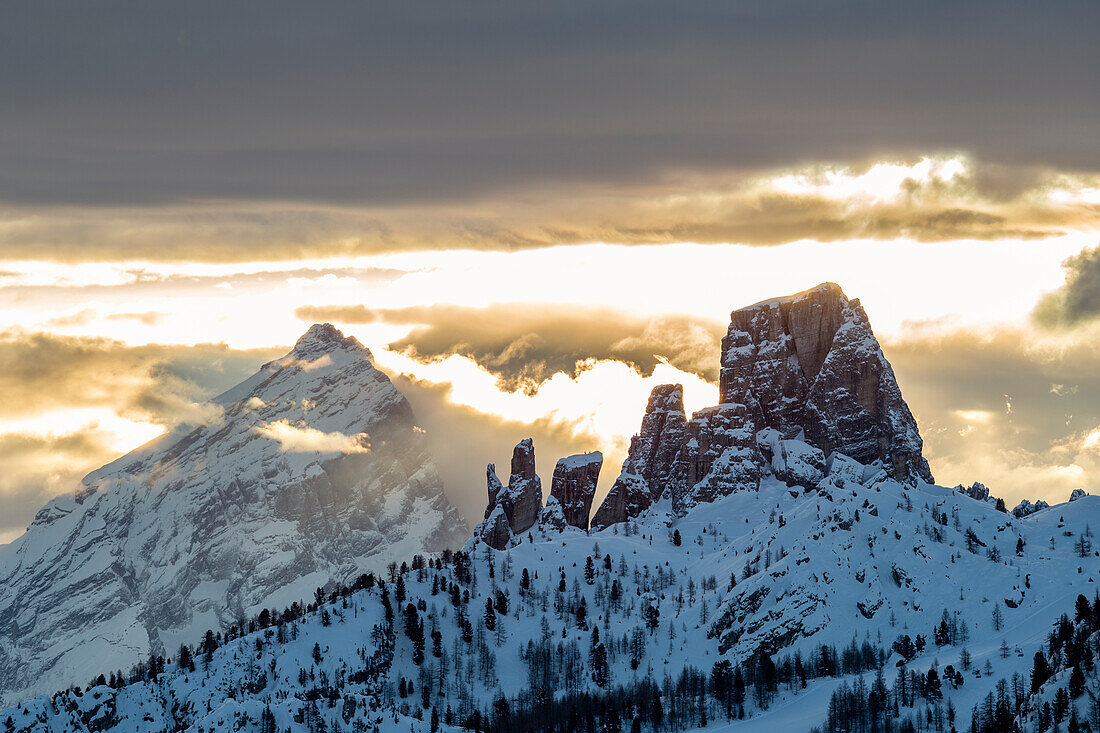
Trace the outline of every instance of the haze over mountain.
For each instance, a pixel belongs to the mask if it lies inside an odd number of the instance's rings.
[[[207,629],[224,630],[268,606],[282,607],[312,596],[315,588],[349,580],[420,552],[436,552],[461,544],[468,530],[446,498],[422,430],[405,399],[373,364],[369,350],[326,323],[312,326],[285,357],[266,363],[256,374],[213,400],[206,424],[183,425],[85,477],[77,493],[53,500],[40,510],[25,534],[0,551],[0,687],[6,700],[76,683],[105,668],[125,668],[152,655],[168,654]]]

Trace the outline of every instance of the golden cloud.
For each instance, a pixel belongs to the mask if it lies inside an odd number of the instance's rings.
[[[1085,329],[1073,334],[1048,335],[1025,327],[1004,328],[983,331],[917,332],[884,345],[909,404],[917,418],[925,441],[925,453],[939,482],[949,484],[981,481],[1011,504],[1025,498],[1064,502],[1072,488],[1087,487],[1100,480],[1100,456],[1090,449],[1089,437],[1100,422],[1100,376],[1094,367],[1100,358],[1100,340],[1096,329]]]
[[[667,171],[634,184],[543,185],[483,196],[476,200],[454,200],[387,208],[286,202],[210,202],[126,208],[22,207],[0,210],[0,248],[6,260],[47,259],[72,262],[128,260],[225,262],[259,260],[290,260],[416,250],[455,249],[508,250],[594,242],[641,244],[680,242],[773,245],[806,239],[821,241],[910,238],[919,241],[1041,239],[1100,227],[1100,174],[988,165],[956,154],[767,170]]]
[[[258,364],[277,355],[278,350],[233,350],[222,344],[199,344],[191,346],[132,346],[108,339],[7,331],[0,333],[0,392],[6,396],[0,403],[0,419],[77,408],[102,407],[117,411],[120,415],[167,426],[189,421],[205,421],[211,418],[211,407],[204,402],[210,392],[227,388],[254,371]]]
[[[561,371],[575,378],[581,365],[591,359],[621,361],[648,376],[661,361],[717,382],[720,341],[726,330],[726,324],[695,316],[675,314],[641,317],[614,308],[543,303],[501,303],[482,308],[447,305],[422,306],[380,310],[363,306],[302,306],[294,313],[304,321],[332,321],[345,324],[387,323],[414,326],[408,334],[388,346],[415,359],[428,360],[455,355],[467,357],[499,377],[504,388],[531,390]]]
[[[66,337],[42,333],[0,332],[0,447],[0,542],[6,541],[28,524],[34,513],[49,498],[76,488],[82,476],[178,423],[204,421],[218,417],[219,410],[204,400],[246,377],[275,354],[268,350],[240,351],[216,344],[132,347],[110,339]]]

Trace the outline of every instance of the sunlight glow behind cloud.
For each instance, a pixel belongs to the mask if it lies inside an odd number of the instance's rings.
[[[913,164],[882,162],[873,164],[865,172],[856,172],[849,166],[817,166],[767,179],[762,184],[784,193],[803,196],[819,196],[835,200],[849,200],[853,203],[864,200],[881,202],[902,198],[916,186],[949,186],[955,184],[968,173],[968,161],[962,156],[948,157],[926,157]]]
[[[164,426],[131,419],[118,415],[113,408],[83,408],[52,410],[31,416],[0,419],[0,434],[24,434],[43,437],[56,437],[91,431],[101,435],[106,447],[121,454],[134,449],[163,433]]]
[[[528,423],[543,420],[569,428],[576,434],[598,436],[610,450],[624,451],[630,437],[636,433],[650,392],[658,384],[675,382],[683,385],[685,408],[688,413],[717,402],[717,387],[694,375],[661,362],[650,376],[644,377],[623,362],[607,360],[585,362],[576,379],[559,371],[529,395],[522,390],[506,391],[499,387],[497,377],[469,358],[457,355],[425,363],[388,350],[379,350],[375,354],[377,364],[387,372],[408,375],[414,379],[449,387],[449,398],[452,402],[510,421]]]

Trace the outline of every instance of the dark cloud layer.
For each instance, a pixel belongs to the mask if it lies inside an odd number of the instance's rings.
[[[1065,261],[1066,283],[1059,289],[1046,295],[1037,305],[1033,313],[1035,321],[1045,327],[1061,328],[1072,327],[1095,320],[1100,314],[1100,247],[1086,249]]]
[[[647,376],[661,358],[682,370],[694,372],[712,381],[717,381],[720,341],[726,330],[725,324],[697,317],[672,315],[644,318],[609,308],[530,303],[508,303],[479,308],[446,305],[390,309],[372,309],[360,306],[308,306],[297,309],[296,315],[306,321],[330,320],[350,324],[379,322],[416,325],[408,336],[389,345],[423,360],[456,354],[470,357],[499,377],[506,388],[531,388],[560,371],[576,377],[576,362],[591,358],[620,360],[632,365]]]
[[[774,2],[277,3],[255,6],[200,1],[183,4],[40,2],[11,5],[0,28],[0,99],[0,200],[25,204],[124,204],[198,200],[344,201],[380,205],[466,200],[533,184],[617,183],[641,181],[667,170],[751,170],[805,160],[848,160],[888,152],[965,149],[988,161],[1089,170],[1100,168],[1100,100],[1091,90],[1100,54],[1095,38],[1100,8],[1095,2],[891,2],[790,0]]]
[[[968,159],[965,174],[947,180],[909,181],[880,198],[859,191],[851,196],[825,196],[812,185],[826,179],[811,166],[807,190],[792,192],[775,188],[774,179],[791,171],[773,168],[755,175],[731,168],[705,176],[695,173],[665,173],[655,177],[602,184],[546,181],[534,188],[518,187],[486,195],[475,202],[383,206],[368,202],[361,206],[300,202],[222,202],[216,205],[52,207],[44,205],[0,207],[0,259],[207,261],[289,260],[398,251],[448,249],[513,250],[581,243],[661,244],[670,242],[735,243],[766,246],[804,239],[832,241],[860,238],[887,240],[902,237],[921,241],[1039,239],[1078,230],[1100,228],[1100,207],[1070,204],[1044,197],[1053,186],[1070,195],[1100,180],[1095,174],[1068,175],[1054,170],[1002,166]],[[848,178],[861,175],[879,161],[913,166],[922,156],[847,161],[838,169]],[[1004,169],[1010,169],[1014,185],[1004,185]]]

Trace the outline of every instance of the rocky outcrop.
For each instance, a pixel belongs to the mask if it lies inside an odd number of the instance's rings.
[[[806,489],[816,487],[828,472],[826,458],[823,451],[800,440],[784,440],[778,431],[769,428],[757,432],[756,439],[757,445],[764,459],[769,465],[775,477],[791,486],[801,486]]]
[[[568,525],[560,502],[553,496],[549,496],[540,514],[538,522],[540,527],[550,530],[563,531]]]
[[[1023,518],[1042,510],[1049,508],[1049,504],[1041,499],[1033,503],[1028,500],[1024,499],[1012,510],[1012,514],[1017,518]]]
[[[909,483],[919,480],[931,483],[933,478],[921,453],[922,441],[915,421],[903,399],[892,369],[872,333],[867,316],[858,300],[848,300],[838,285],[827,283],[792,296],[765,301],[733,312],[730,326],[722,344],[720,397],[723,403],[744,403],[758,428],[775,428],[786,438],[804,436],[806,442],[827,453],[840,452],[864,464],[880,463],[891,477]]]
[[[687,424],[687,439],[677,455],[669,482],[673,509],[680,515],[699,503],[706,503],[740,490],[756,490],[764,470],[764,462],[756,444],[754,425],[746,407],[740,404],[723,404],[696,412]]]
[[[672,472],[676,458],[687,439],[687,422],[684,410],[682,386],[676,383],[656,386],[651,393],[639,433],[632,438],[628,454],[619,476],[592,519],[591,527],[602,528],[638,516],[661,495]]]
[[[1084,490],[1080,488],[1075,488],[1071,493],[1068,500],[1069,502],[1073,502],[1083,498],[1088,495]]]
[[[478,534],[484,543],[498,550],[503,550],[508,544],[512,537],[512,532],[502,505],[496,505],[478,528]]]
[[[848,300],[837,284],[827,283],[804,292],[758,303],[733,312],[722,346],[719,405],[695,413],[689,423],[684,417],[681,387],[667,384],[653,390],[639,434],[634,437],[620,476],[593,518],[592,526],[599,529],[641,514],[668,489],[673,509],[679,515],[692,506],[741,490],[756,490],[762,477],[769,473],[792,487],[814,488],[827,477],[834,483],[865,478],[892,478],[909,484],[934,481],[922,453],[923,444],[915,420],[903,399],[892,370],[872,332],[865,312],[857,300]]]
[[[505,497],[502,503],[514,534],[525,532],[533,526],[542,507],[542,497],[541,482],[536,472],[533,441],[528,437],[515,446],[511,462],[511,472]]]
[[[566,524],[585,530],[589,528],[589,516],[604,456],[598,452],[573,455],[558,461],[552,479],[551,496],[560,506]]]
[[[980,482],[974,482],[970,487],[965,487],[960,484],[956,489],[961,493],[976,501],[989,502],[991,501],[990,489]]]
[[[501,550],[505,548],[512,537],[528,530],[535,524],[542,508],[541,482],[535,471],[533,441],[528,437],[515,446],[511,462],[511,471],[507,487],[503,486],[497,476],[494,463],[487,466],[487,484],[488,502],[483,521],[474,530],[474,539],[479,539],[495,549]]]

